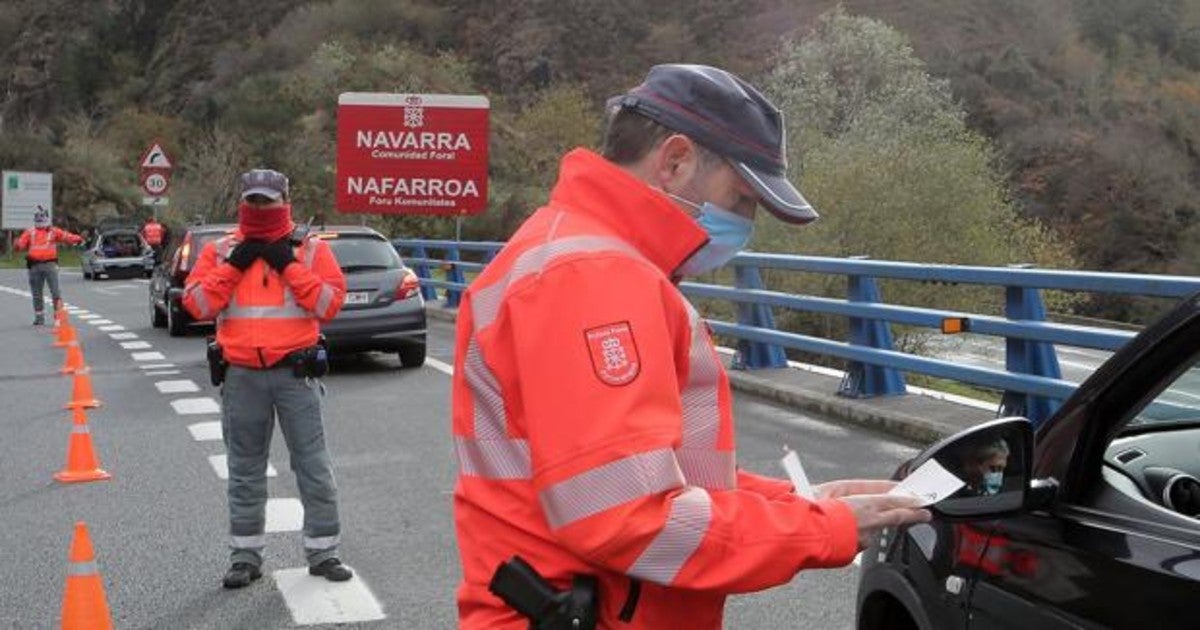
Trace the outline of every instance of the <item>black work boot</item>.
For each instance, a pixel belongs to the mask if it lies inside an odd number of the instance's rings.
[[[322,576],[329,581],[338,582],[347,581],[353,577],[353,573],[349,568],[342,564],[340,560],[336,558],[330,558],[316,565],[309,567],[309,574],[315,576]]]
[[[223,578],[223,587],[229,589],[236,589],[245,587],[262,577],[260,568],[252,564],[244,562],[237,562],[232,565]]]
[[[43,326],[45,322],[44,321],[44,315],[40,312],[35,312],[35,315],[33,323],[34,326]]]

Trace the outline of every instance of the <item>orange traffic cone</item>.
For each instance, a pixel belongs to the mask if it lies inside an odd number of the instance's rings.
[[[70,409],[81,408],[96,408],[104,404],[94,397],[90,376],[90,368],[84,366],[74,372],[72,400],[64,405],[64,408]]]
[[[62,606],[62,630],[111,630],[113,626],[100,574],[95,561],[95,554],[86,524],[81,520],[76,523],[68,558],[69,563]]]
[[[69,321],[65,320],[64,321],[63,325],[57,329],[57,335],[55,344],[55,347],[67,347],[72,342],[77,341],[77,336],[76,331]]]
[[[72,417],[73,425],[87,425],[88,419],[83,407],[72,408]]]
[[[82,417],[83,423],[79,423],[80,417],[76,416],[69,440],[66,464],[65,468],[53,475],[54,479],[63,483],[87,482],[111,479],[111,474],[99,468],[100,463],[95,453],[89,427],[86,423],[86,416]]]
[[[61,307],[55,308],[55,332],[57,332],[59,327],[63,326],[67,318],[67,312]]]
[[[82,350],[77,340],[68,343],[66,347],[67,349],[64,362],[60,372],[66,374],[72,374],[85,366]]]

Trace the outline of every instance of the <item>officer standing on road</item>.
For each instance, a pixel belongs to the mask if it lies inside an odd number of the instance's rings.
[[[352,573],[337,557],[340,530],[336,484],[324,434],[318,378],[328,371],[324,346],[319,345],[319,322],[334,318],[345,299],[345,279],[328,245],[318,238],[295,238],[286,177],[277,171],[252,170],[241,176],[241,199],[237,231],[205,247],[185,286],[184,305],[197,319],[217,319],[217,335],[209,356],[215,384],[222,381],[222,426],[229,467],[228,493],[232,565],[222,581],[226,588],[242,588],[261,576],[267,490],[266,469],[276,415],[285,439],[304,508],[303,542],[310,573],[336,582],[351,579]]]
[[[581,148],[566,154],[548,204],[526,221],[468,290],[459,309],[453,390],[453,432],[459,467],[454,514],[464,578],[457,595],[462,628],[574,627],[635,628],[720,628],[726,595],[786,584],[802,568],[844,566],[884,528],[929,519],[912,499],[884,495],[895,483],[884,481],[837,481],[818,486],[815,502],[798,497],[789,484],[736,469],[731,390],[704,322],[676,287],[679,278],[718,269],[747,244],[759,203],[785,223],[806,224],[818,216],[785,176],[783,115],[755,88],[723,70],[695,65],[654,66],[642,84],[612,101],[602,156]]]
[[[146,242],[152,249],[154,253],[154,259],[156,263],[161,262],[161,256],[163,248],[167,235],[166,229],[152,214],[146,221],[141,230],[141,235]]]
[[[77,245],[83,242],[83,237],[51,225],[50,213],[39,205],[34,215],[34,227],[28,229],[20,236],[15,245],[17,251],[27,251],[26,260],[34,310],[34,326],[45,325],[43,285],[49,284],[54,308],[61,306],[61,297],[58,272],[58,256],[57,247],[59,243]]]

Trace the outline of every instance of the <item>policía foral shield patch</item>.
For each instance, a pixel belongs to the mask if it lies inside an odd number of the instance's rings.
[[[623,386],[633,381],[640,372],[640,360],[631,326],[627,321],[607,324],[586,330],[585,337],[596,376],[605,384],[613,386]]]

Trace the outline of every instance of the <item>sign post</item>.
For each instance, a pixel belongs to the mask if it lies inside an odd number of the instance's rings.
[[[158,207],[168,205],[167,195],[170,183],[170,177],[173,170],[173,161],[163,148],[161,142],[156,139],[146,150],[141,157],[139,166],[140,170],[139,180],[144,193],[143,204],[151,207],[155,220],[158,220]]]
[[[368,93],[344,93],[339,96],[337,127],[336,209],[343,213],[439,215],[460,217],[482,213],[487,207],[489,104],[484,96]]]

